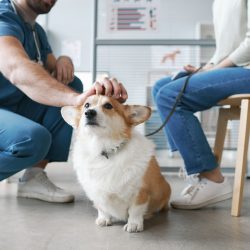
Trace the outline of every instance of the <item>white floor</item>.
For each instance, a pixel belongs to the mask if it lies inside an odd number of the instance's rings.
[[[170,209],[169,213],[162,213],[145,222],[145,231],[137,234],[129,234],[123,231],[121,224],[115,225],[111,227],[101,228],[95,225],[94,221],[97,214],[91,203],[88,201],[76,180],[74,173],[70,164],[51,164],[47,170],[48,174],[53,181],[60,186],[75,194],[76,198],[75,203],[69,204],[54,204],[35,200],[16,198],[16,187],[15,178],[13,178],[11,183],[0,183],[0,250],[83,250],[159,250],[190,250],[207,250],[205,249],[214,250],[244,250],[249,249],[250,243],[250,180],[246,181],[245,191],[242,212],[242,216],[238,218],[231,217],[230,213],[231,205],[230,200],[210,206],[201,210],[187,211]],[[167,178],[172,186],[173,194],[172,198],[183,188],[184,182],[173,174],[167,174]]]

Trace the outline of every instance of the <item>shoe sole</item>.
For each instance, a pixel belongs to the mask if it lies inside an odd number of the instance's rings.
[[[185,205],[171,204],[172,207],[176,209],[181,209],[190,210],[199,209],[203,207],[217,203],[228,199],[232,198],[232,192],[225,194],[221,196],[214,198],[205,202],[193,205]]]
[[[48,202],[57,203],[70,203],[74,201],[74,197],[65,199],[66,198],[56,198],[56,199],[53,197],[49,197],[42,194],[36,193],[38,194],[32,195],[29,193],[22,192],[18,192],[17,195],[18,198],[27,198],[36,199]]]

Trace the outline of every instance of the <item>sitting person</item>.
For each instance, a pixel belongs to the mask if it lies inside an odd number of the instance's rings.
[[[199,121],[193,113],[208,109],[216,105],[220,100],[224,99],[233,94],[239,94],[250,93],[250,4],[250,0],[215,0],[213,7],[214,22],[216,43],[216,50],[211,60],[197,73],[192,76],[177,108],[164,129],[167,138],[172,151],[178,150],[183,158],[187,175],[198,174],[199,179],[197,183],[191,184],[183,190],[179,197],[172,201],[171,204],[174,208],[187,209],[194,209],[203,207],[232,197],[232,188],[230,183],[222,174],[220,168],[204,134]],[[172,80],[169,76],[157,81],[153,89],[153,96],[162,120],[165,120],[174,104],[177,96],[182,88],[187,76]],[[184,69],[189,73],[195,72],[197,70],[194,66],[187,65]]]

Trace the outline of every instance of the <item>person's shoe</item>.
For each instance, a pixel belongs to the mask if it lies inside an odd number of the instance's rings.
[[[54,185],[48,178],[45,172],[41,171],[32,178],[24,182],[20,181],[19,180],[18,186],[17,197],[31,198],[38,199],[45,201],[59,203],[64,203],[73,202],[75,197],[71,194],[66,193],[64,190]]]
[[[209,205],[228,199],[232,198],[232,188],[229,182],[225,177],[223,183],[216,183],[209,180],[205,178],[203,178],[196,184],[191,184],[189,185],[184,189],[179,197],[171,202],[171,206],[174,208],[181,209],[198,209],[203,207]]]

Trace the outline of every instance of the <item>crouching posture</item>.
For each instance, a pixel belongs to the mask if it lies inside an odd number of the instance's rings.
[[[89,199],[93,201],[94,205],[98,211],[98,217],[95,223],[100,226],[107,226],[118,220],[127,222],[123,229],[129,232],[138,232],[143,230],[143,222],[145,217],[151,217],[154,213],[167,208],[171,191],[169,185],[161,174],[160,169],[154,155],[154,144],[135,130],[134,127],[148,119],[151,113],[150,108],[144,106],[134,105],[123,105],[114,99],[104,96],[99,96],[95,95],[88,98],[83,106],[77,107],[71,107],[69,106],[62,108],[62,115],[66,122],[67,122],[76,129],[76,139],[73,154],[73,163],[79,180]]]

